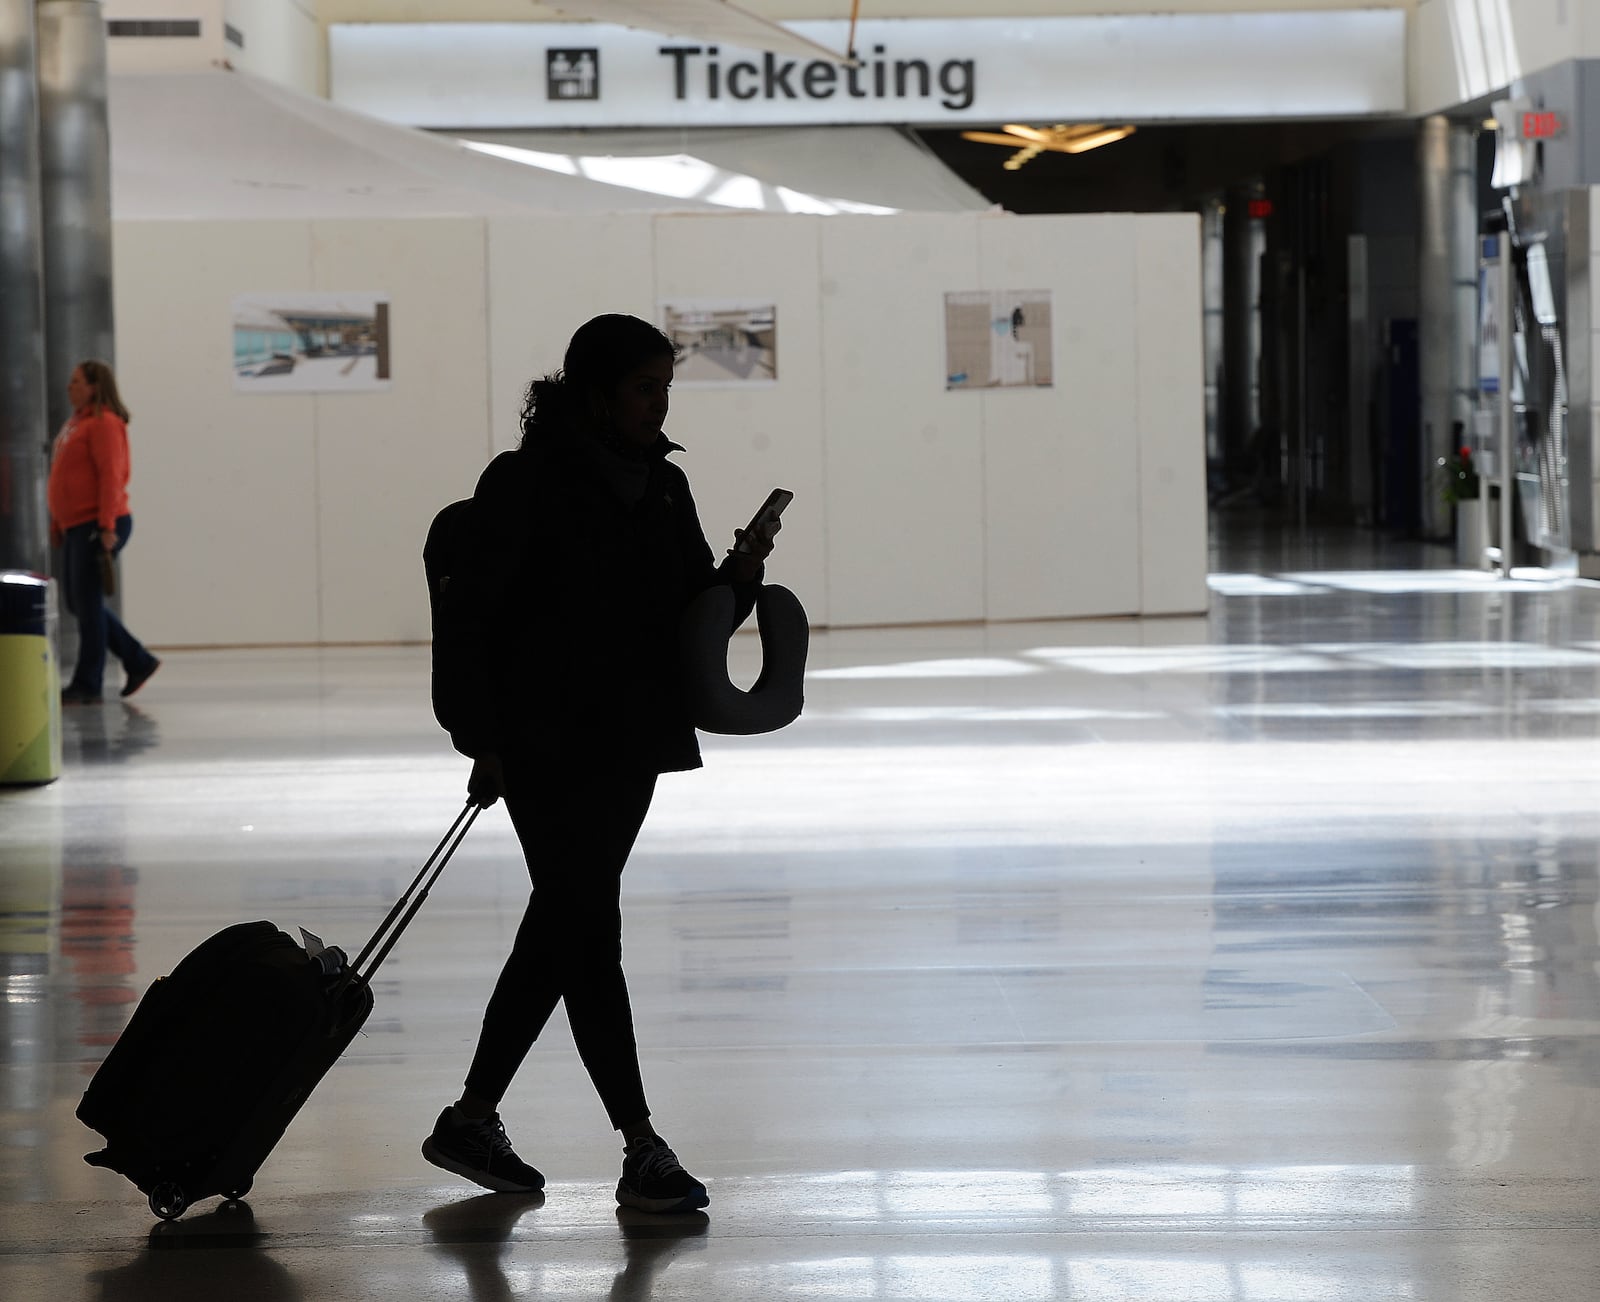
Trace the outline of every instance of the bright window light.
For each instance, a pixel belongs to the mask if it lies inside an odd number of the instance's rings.
[[[1277,576],[1243,573],[1214,573],[1208,576],[1208,587],[1219,595],[1240,597],[1259,596],[1302,595],[1308,590],[1306,584]]]
[[[1180,673],[1211,674],[1248,674],[1327,671],[1341,667],[1329,659],[1306,648],[1259,645],[1216,646],[1212,644],[1162,647],[1135,647],[1131,646],[1039,648],[1024,653],[1030,658],[1042,660],[1058,668],[1113,675]]]
[[[1483,669],[1600,668],[1600,657],[1588,651],[1521,642],[1495,642],[1448,642],[1405,644],[1385,643],[1355,644],[1307,644],[1305,650],[1318,654],[1348,658],[1368,667],[1432,670],[1441,669],[1479,670]]]
[[[579,175],[577,161],[571,157],[476,141],[461,141],[468,147],[478,152],[519,163],[569,175]]]
[[[1070,1261],[1063,1296],[1078,1302],[1125,1302],[1130,1298],[1181,1298],[1188,1302],[1248,1302],[1235,1287],[1227,1264],[1201,1261],[1194,1258],[1147,1258],[1097,1258]]]
[[[1494,593],[1518,591],[1548,591],[1563,584],[1563,577],[1550,571],[1520,569],[1508,581],[1484,571],[1468,570],[1382,570],[1285,573],[1277,578],[1312,589],[1349,591],[1379,594],[1430,593]]]
[[[786,187],[766,184],[755,177],[723,169],[703,159],[685,154],[638,156],[594,156],[557,154],[462,138],[461,143],[472,150],[520,164],[571,176],[581,176],[616,187],[748,211],[770,211],[832,215],[839,214],[890,215],[898,209],[849,200],[806,194]]]
[[[753,176],[723,173],[719,182],[713,189],[704,194],[705,201],[722,206],[745,209],[760,210],[766,207],[761,183]]]
[[[799,214],[826,215],[835,215],[842,211],[862,211],[862,205],[841,206],[841,201],[828,201],[781,186],[773,186],[773,191],[787,212]]]
[[[645,158],[622,158],[599,156],[583,156],[575,159],[579,174],[607,184],[679,198],[695,198],[701,196],[717,182],[717,169],[685,154]]]
[[[1296,596],[1338,590],[1379,594],[1545,592],[1580,581],[1551,570],[1525,568],[1514,571],[1510,580],[1479,570],[1433,570],[1323,571],[1270,574],[1218,572],[1207,576],[1210,590],[1226,597]]]
[[[883,1284],[873,1297],[922,1302],[967,1302],[980,1297],[1006,1298],[1011,1302],[1050,1302],[1064,1296],[1057,1284],[1050,1257],[1043,1255],[982,1254],[895,1255],[883,1262]]]
[[[1343,1166],[1277,1166],[1253,1169],[1248,1180],[1241,1181],[1234,1197],[1238,1213],[1245,1218],[1295,1219],[1323,1214],[1331,1207],[1338,1207],[1370,1217],[1401,1217],[1415,1214],[1419,1194],[1417,1168],[1407,1165],[1375,1164]]]
[[[948,1171],[901,1171],[888,1174],[880,1191],[883,1205],[891,1214],[914,1217],[933,1216],[969,1219],[976,1212],[984,1218],[1050,1214],[1057,1203],[1046,1174],[1034,1171],[963,1171],[961,1181],[952,1181]]]
[[[1113,721],[1147,721],[1165,717],[1159,712],[1151,711],[1056,707],[929,706],[907,706],[903,707],[868,707],[835,711],[807,709],[807,718],[825,718],[887,724],[998,722],[1019,723]]]
[[[1276,1264],[1250,1263],[1238,1267],[1237,1274],[1241,1299],[1281,1302],[1345,1302],[1349,1297],[1348,1281],[1343,1271],[1331,1266],[1322,1270],[1311,1267],[1288,1267]],[[1416,1297],[1414,1281],[1391,1278],[1383,1280],[1383,1296],[1396,1302]]]
[[[1583,647],[1557,647],[1521,642],[1449,642],[1412,644],[1370,643],[1315,643],[1296,645],[1199,645],[1152,647],[1038,647],[1022,654],[1057,668],[1110,675],[1159,674],[1238,674],[1344,672],[1382,669],[1455,670],[1585,668],[1600,669],[1600,655]],[[901,672],[876,676],[947,676],[904,672],[912,666],[895,666]],[[834,676],[856,676],[856,671],[836,670]]]
[[[1548,716],[1587,716],[1600,713],[1600,699],[1588,698],[1586,699],[1556,699],[1520,702],[1517,707],[1519,713]]]
[[[1517,47],[1509,0],[1450,0],[1446,8],[1455,56],[1457,87],[1462,100],[1474,99],[1506,86],[1522,75],[1523,69]]]
[[[836,680],[930,678],[985,678],[1008,677],[1043,672],[1041,667],[1012,659],[990,658],[969,658],[902,662],[878,665],[864,665],[812,671],[805,676],[809,679]]]
[[[1225,717],[1240,719],[1274,720],[1293,719],[1332,721],[1338,720],[1412,719],[1483,717],[1500,712],[1498,708],[1456,700],[1435,701],[1367,702],[1330,704],[1311,702],[1261,703],[1213,706],[1214,712]]]

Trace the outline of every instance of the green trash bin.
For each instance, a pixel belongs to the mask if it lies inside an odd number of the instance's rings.
[[[62,736],[59,671],[56,658],[56,613],[51,582],[47,577],[23,571],[0,571],[0,785],[43,784],[59,778],[62,766]]]

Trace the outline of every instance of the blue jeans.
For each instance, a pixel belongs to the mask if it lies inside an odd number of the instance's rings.
[[[119,659],[129,676],[142,671],[155,662],[155,658],[129,631],[104,602],[99,565],[100,542],[98,522],[90,522],[66,530],[63,545],[63,591],[67,608],[76,618],[79,630],[79,651],[69,689],[93,695],[101,694],[107,649]],[[125,515],[116,520],[116,551],[120,552],[132,532],[132,517]]]

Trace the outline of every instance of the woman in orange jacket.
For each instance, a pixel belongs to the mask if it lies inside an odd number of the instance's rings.
[[[74,369],[67,388],[73,414],[55,440],[48,485],[52,540],[63,548],[63,584],[67,608],[77,619],[80,637],[77,661],[71,680],[62,693],[63,704],[99,702],[107,648],[122,662],[127,677],[121,696],[132,696],[157,669],[161,661],[139,642],[105,604],[101,560],[115,555],[126,543],[133,527],[127,492],[129,461],[127,432],[128,412],[119,395],[114,375],[108,363],[89,359]]]

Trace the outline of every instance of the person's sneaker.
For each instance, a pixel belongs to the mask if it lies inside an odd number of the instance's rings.
[[[616,1199],[619,1204],[647,1212],[664,1213],[686,1212],[708,1206],[709,1198],[706,1187],[684,1169],[667,1143],[658,1136],[643,1136],[630,1141],[626,1147],[621,1177],[616,1188]]]
[[[543,1175],[516,1155],[497,1112],[482,1120],[464,1119],[450,1106],[441,1113],[433,1132],[421,1145],[422,1155],[433,1165],[471,1180],[492,1192],[527,1193],[541,1190],[545,1182]]]

